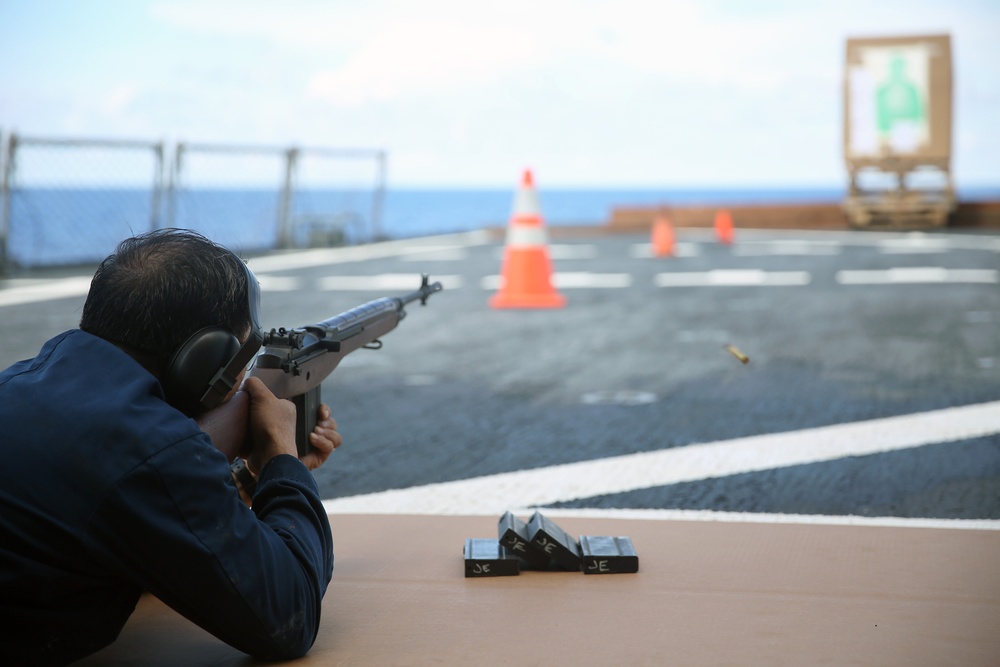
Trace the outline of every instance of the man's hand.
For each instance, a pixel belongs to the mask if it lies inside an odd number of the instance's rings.
[[[251,450],[247,460],[249,468],[256,475],[272,457],[282,454],[298,455],[295,440],[296,417],[294,404],[290,401],[277,398],[259,378],[251,377],[244,381],[243,388],[250,396],[249,416],[250,444]],[[318,407],[318,421],[309,436],[310,451],[299,459],[311,470],[320,467],[335,449],[342,444],[342,437],[327,405],[323,404]]]
[[[312,471],[322,465],[333,451],[342,444],[342,436],[337,430],[336,421],[332,418],[330,408],[325,404],[321,404],[318,409],[318,422],[309,436],[310,452],[299,459]]]
[[[244,382],[243,388],[250,396],[249,415],[249,437],[251,448],[247,461],[252,472],[256,475],[271,458],[283,454],[298,455],[295,440],[296,413],[294,404],[290,401],[277,398],[258,377],[250,377]]]

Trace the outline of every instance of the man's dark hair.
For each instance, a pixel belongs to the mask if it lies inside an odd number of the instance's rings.
[[[132,237],[121,242],[113,253],[102,262],[94,276],[81,318],[80,329],[110,341],[122,344],[152,355],[165,365],[177,349],[195,332],[209,326],[224,326],[242,339],[250,329],[247,276],[238,256],[194,231],[179,229],[162,229]]]

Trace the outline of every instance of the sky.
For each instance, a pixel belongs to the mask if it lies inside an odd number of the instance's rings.
[[[981,0],[753,0],[423,0],[416,2],[381,0],[0,0],[0,131],[40,137],[113,138],[387,150],[389,187],[509,187],[530,167],[539,184],[562,187],[840,187],[847,181],[843,153],[843,85],[846,38],[950,33],[954,68],[953,172],[958,186],[1000,186],[1000,2]]]

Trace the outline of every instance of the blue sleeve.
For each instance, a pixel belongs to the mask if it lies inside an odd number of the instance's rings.
[[[162,451],[124,477],[100,505],[91,522],[94,555],[139,584],[187,618],[230,645],[256,658],[283,659],[303,656],[313,644],[319,628],[321,604],[333,571],[333,544],[328,519],[311,472],[293,456],[274,457],[260,473],[253,511],[240,501],[224,457],[201,437],[191,437]]]

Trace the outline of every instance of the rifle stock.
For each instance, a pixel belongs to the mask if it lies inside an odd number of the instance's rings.
[[[199,417],[198,422],[200,426],[211,438],[213,443],[227,458],[231,463],[235,458],[245,456],[248,436],[249,406],[249,394],[245,391],[241,390],[236,392],[229,400]]]
[[[288,330],[280,328],[265,335],[264,346],[247,375],[260,378],[277,397],[292,400],[296,408],[296,440],[299,457],[309,452],[308,436],[316,425],[321,398],[321,384],[335,369],[346,355],[360,348],[378,349],[381,345],[380,337],[394,329],[406,314],[405,305],[418,300],[424,305],[430,295],[443,289],[439,282],[428,284],[428,276],[423,274],[420,290],[398,297],[385,297],[368,302],[315,324]],[[214,445],[232,461],[235,457],[244,455],[247,449],[249,414],[249,396],[243,391],[237,391],[230,400],[207,412],[198,419],[199,425],[211,438]]]

